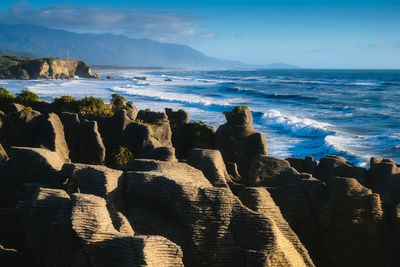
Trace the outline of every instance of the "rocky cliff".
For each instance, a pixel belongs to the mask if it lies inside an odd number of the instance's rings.
[[[71,60],[55,58],[41,58],[37,59],[8,55],[2,55],[0,58],[0,78],[3,79],[66,79],[73,78],[77,76],[83,78],[95,78],[99,76],[93,75],[91,69],[85,62],[77,60]]]
[[[372,158],[370,170],[353,166],[341,157],[329,156],[317,162],[309,156],[305,159],[293,158],[285,160],[268,156],[265,136],[253,129],[251,111],[246,107],[237,107],[225,114],[227,121],[216,130],[206,124],[189,122],[189,113],[167,109],[165,113],[146,110],[137,111],[132,103],[127,103],[120,95],[113,95],[109,115],[99,115],[100,106],[88,114],[85,106],[75,110],[74,99],[32,105],[36,110],[12,103],[5,113],[0,111],[0,236],[0,266],[287,266],[399,266],[400,214],[400,172],[399,165],[390,160]]]

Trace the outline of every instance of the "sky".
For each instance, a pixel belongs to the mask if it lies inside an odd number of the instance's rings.
[[[78,32],[102,33],[107,32],[126,35],[132,38],[148,38],[163,42],[186,44],[210,56],[226,59],[237,60],[247,64],[262,66],[271,63],[281,62],[305,68],[353,68],[400,69],[400,0],[338,0],[334,1],[322,0],[236,0],[225,1],[211,0],[159,1],[151,0],[145,1],[109,0],[61,1],[16,1],[0,0],[0,23],[19,24],[33,24]]]

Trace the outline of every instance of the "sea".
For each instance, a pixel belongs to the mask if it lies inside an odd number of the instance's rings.
[[[400,164],[400,70],[317,70],[297,69],[277,70],[268,69],[215,70],[150,69],[97,69],[101,76],[101,80],[76,78],[68,80],[0,80],[0,85],[14,94],[26,89],[36,92],[43,100],[52,101],[57,96],[68,95],[80,98],[87,96],[97,96],[109,102],[112,93],[118,93],[134,103],[139,109],[149,108],[155,111],[162,111],[167,107],[189,111],[191,121],[201,120],[217,128],[226,122],[223,112],[232,110],[235,105],[246,105],[252,110],[255,129],[266,134],[269,155],[280,158],[313,156],[317,160],[328,155],[337,155],[345,157],[349,162],[358,166],[368,167],[370,157],[378,157],[391,158]],[[146,77],[146,80],[136,80],[135,76]],[[114,79],[106,79],[106,76],[114,76]]]

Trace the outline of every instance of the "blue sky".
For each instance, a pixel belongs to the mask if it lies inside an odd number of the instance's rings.
[[[282,62],[307,68],[400,68],[400,0],[386,0],[339,0],[335,1],[319,0],[291,0],[275,1],[243,0],[219,1],[215,0],[183,1],[124,1],[86,0],[84,4],[79,1],[13,1],[1,0],[0,5],[0,23],[29,23],[81,32],[110,32],[123,34],[135,38],[145,37],[160,41],[187,44],[211,56],[227,59],[239,60],[245,63],[263,65],[276,62]]]

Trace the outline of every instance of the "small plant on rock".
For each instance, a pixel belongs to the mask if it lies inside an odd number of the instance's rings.
[[[6,108],[9,103],[12,103],[15,98],[15,96],[11,94],[8,90],[2,87],[0,87],[0,109],[2,109]]]
[[[110,105],[104,104],[104,102],[102,99],[93,97],[94,96],[89,96],[91,97],[86,97],[80,100],[79,103],[79,112],[82,114],[96,115],[109,116],[109,117],[113,115],[112,109],[111,109]]]
[[[22,104],[26,106],[30,106],[36,103],[41,100],[40,99],[39,96],[33,92],[28,90],[22,90],[17,96],[17,101]]]
[[[24,119],[29,115],[32,110],[32,108],[30,107],[24,107],[24,109],[20,111],[19,116],[20,119]]]
[[[54,105],[58,108],[62,108],[70,111],[77,112],[79,111],[79,101],[74,97],[67,95],[65,95],[54,99]]]
[[[129,164],[133,159],[133,158],[132,154],[128,148],[121,146],[120,146],[118,150],[113,154],[114,156],[114,160],[116,165],[120,167]]]

